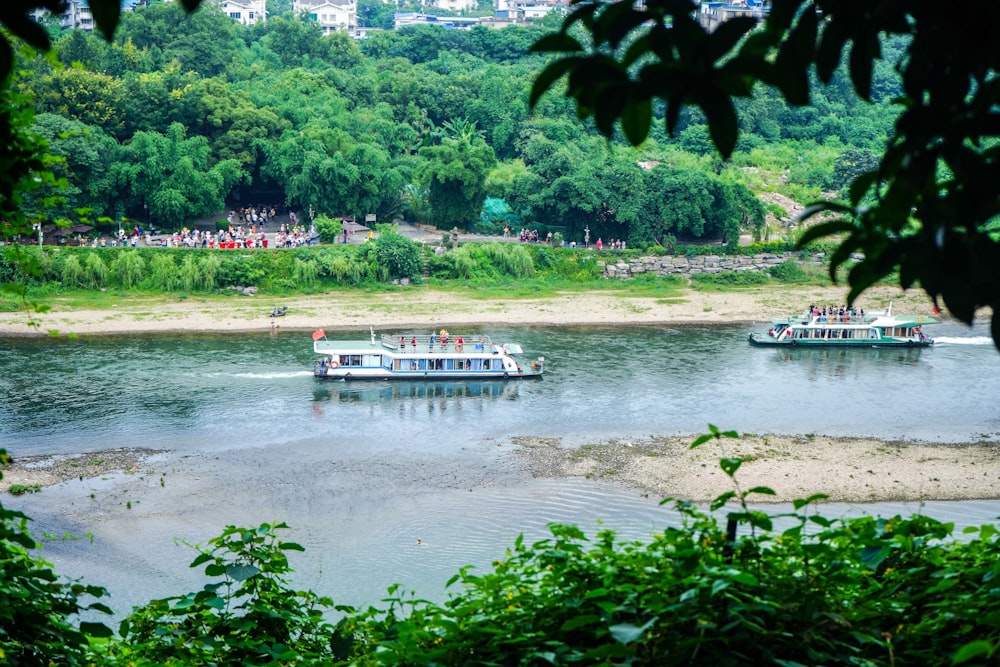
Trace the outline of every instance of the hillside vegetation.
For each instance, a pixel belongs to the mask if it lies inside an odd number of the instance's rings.
[[[37,112],[32,129],[47,139],[61,181],[26,195],[26,211],[39,218],[112,225],[123,218],[170,231],[237,205],[287,206],[306,221],[309,211],[334,217],[376,215],[379,221],[406,219],[485,233],[526,225],[581,242],[588,227],[592,238],[623,239],[632,247],[704,239],[733,241],[741,231],[766,238],[784,229],[765,230],[765,216],[788,219],[788,207],[753,195],[774,192],[800,202],[839,190],[872,164],[895,115],[888,102],[899,92],[891,66],[900,45],[888,44],[874,78],[872,105],[857,101],[845,76],[818,90],[810,107],[790,107],[776,93],[763,89],[741,106],[742,139],[732,160],[721,163],[710,143],[704,119],[695,110],[682,116],[676,137],[667,137],[660,122],[642,149],[603,139],[590,125],[579,121],[572,101],[551,94],[531,113],[526,103],[531,82],[546,60],[527,51],[546,27],[451,31],[428,26],[381,32],[359,43],[339,34],[323,36],[317,25],[287,14],[250,28],[239,26],[211,4],[187,18],[178,3],[156,3],[124,15],[111,44],[80,30],[56,35],[56,60],[39,57],[23,60],[15,88],[32,98]]]

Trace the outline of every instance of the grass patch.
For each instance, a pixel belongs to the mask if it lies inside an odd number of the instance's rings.
[[[41,491],[41,486],[38,484],[25,485],[21,484],[12,484],[8,490],[11,495],[18,496],[28,493],[35,493]]]

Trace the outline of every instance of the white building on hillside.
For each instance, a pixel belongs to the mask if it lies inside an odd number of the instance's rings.
[[[304,12],[313,20],[317,21],[325,34],[340,31],[345,31],[352,35],[356,33],[358,28],[357,13],[357,0],[293,0],[292,6],[294,14],[299,15]]]
[[[66,11],[61,15],[60,26],[64,29],[77,29],[89,31],[94,30],[96,26],[88,0],[67,0]],[[122,0],[120,4],[122,11],[133,11],[137,4],[144,4],[138,0]],[[48,14],[48,10],[36,10],[30,14],[36,21],[41,20],[43,16]]]
[[[478,8],[478,0],[425,0],[422,4],[426,6],[437,7],[453,11],[469,11]]]
[[[234,20],[240,22],[241,24],[249,26],[266,20],[266,0],[208,0],[219,5],[224,13]]]

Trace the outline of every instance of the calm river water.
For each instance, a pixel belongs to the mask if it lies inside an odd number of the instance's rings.
[[[675,519],[657,500],[606,481],[531,479],[512,453],[512,435],[559,437],[571,445],[608,437],[701,433],[708,422],[739,431],[871,436],[957,442],[1000,434],[1000,359],[983,326],[935,325],[938,344],[927,350],[771,350],[751,348],[745,340],[748,327],[528,328],[489,331],[495,340],[519,342],[530,356],[545,355],[548,371],[542,381],[469,383],[346,384],[316,381],[311,374],[312,354],[309,333],[92,337],[75,340],[0,339],[0,445],[16,455],[75,453],[117,447],[164,449],[141,475],[74,481],[3,502],[27,511],[37,533],[93,537],[48,540],[44,555],[65,574],[108,587],[118,613],[153,597],[184,593],[202,586],[201,574],[186,567],[194,555],[173,538],[202,542],[227,526],[283,519],[308,552],[294,559],[299,583],[349,605],[377,602],[395,581],[431,599],[443,597],[443,583],[465,563],[486,567],[522,532],[530,539],[543,538],[549,521],[573,521],[589,531],[605,525],[629,537],[645,537]],[[988,522],[1000,514],[1000,502],[929,503],[925,511],[962,524]],[[862,508],[879,513],[909,512],[917,508],[888,504]],[[829,506],[829,515],[858,510],[844,506]]]

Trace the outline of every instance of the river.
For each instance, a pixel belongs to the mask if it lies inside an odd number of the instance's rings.
[[[905,438],[950,443],[1000,435],[1000,358],[985,328],[946,323],[933,327],[939,343],[925,350],[776,350],[751,348],[745,340],[748,327],[545,327],[490,330],[494,340],[519,342],[530,356],[545,355],[547,372],[542,381],[463,383],[350,383],[317,381],[311,376],[312,350],[308,332],[0,340],[0,445],[16,455],[79,453],[119,447],[163,449],[140,474],[76,480],[3,502],[33,516],[35,533],[48,535],[44,554],[64,574],[108,587],[119,614],[148,599],[195,590],[205,581],[186,566],[195,554],[174,539],[203,542],[229,524],[250,525],[269,520],[287,521],[290,537],[308,549],[293,558],[298,583],[346,604],[378,603],[393,582],[434,600],[442,598],[444,582],[464,564],[486,567],[522,532],[530,540],[544,537],[549,521],[575,522],[588,531],[607,526],[628,537],[643,538],[677,518],[653,498],[606,480],[534,479],[525,472],[509,441],[515,435],[558,437],[573,445],[613,437],[701,433],[708,423],[745,432]],[[1000,514],[1000,502],[928,503],[923,510],[961,525],[988,522]],[[911,512],[918,508],[897,503],[861,507],[827,506],[827,514]]]

